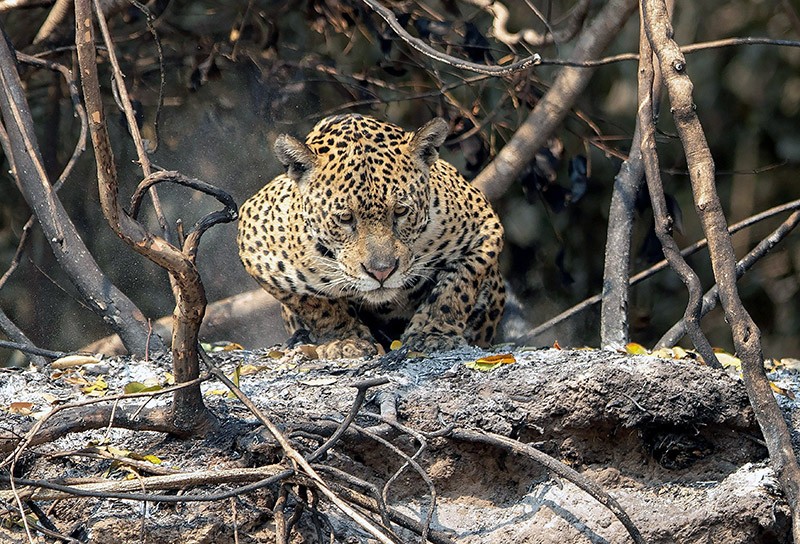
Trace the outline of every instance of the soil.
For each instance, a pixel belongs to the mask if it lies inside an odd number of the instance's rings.
[[[415,457],[435,488],[436,500],[431,527],[459,543],[631,543],[625,528],[607,508],[565,479],[555,477],[530,458],[477,442],[448,438],[443,428],[484,430],[528,443],[566,464],[600,486],[620,503],[648,543],[790,543],[790,515],[766,458],[766,452],[742,383],[726,373],[685,360],[677,361],[603,351],[539,350],[514,352],[515,361],[485,373],[464,365],[487,354],[477,348],[373,365],[367,362],[308,360],[298,352],[286,354],[241,351],[217,353],[214,357],[228,374],[242,364],[241,389],[289,436],[304,455],[316,448],[349,411],[357,392],[352,384],[381,375],[390,382],[370,390],[356,422],[412,456],[424,439],[425,449]],[[241,403],[225,394],[223,385],[213,380],[203,383],[204,399],[219,421],[218,429],[204,438],[180,440],[159,433],[110,429],[75,433],[26,451],[16,470],[17,477],[37,479],[93,478],[122,480],[132,474],[111,461],[62,452],[77,452],[91,443],[158,456],[162,467],[186,472],[269,465],[282,462],[281,448]],[[110,543],[134,542],[239,543],[275,542],[276,487],[267,487],[215,502],[155,503],[113,499],[83,498],[37,502],[58,529],[81,542]],[[103,375],[110,392],[119,392],[128,382],[164,379],[167,364],[114,358],[64,373],[8,370],[0,373],[0,406],[31,401],[34,412],[48,409],[52,394],[61,399],[85,398],[74,378],[78,373],[89,382]],[[331,469],[343,470],[382,489],[406,462],[397,452],[352,427],[321,462],[320,474],[336,489],[347,487],[365,492]],[[297,494],[317,502],[300,517],[289,540],[295,543],[330,542],[363,543],[376,541],[326,500],[293,485],[286,512],[293,511]],[[386,493],[388,505],[417,520],[423,520],[431,506],[431,487],[411,468],[394,477]],[[1,513],[0,542],[28,542],[3,483],[0,492],[8,511]],[[381,407],[395,407],[400,432],[377,418]],[[209,493],[244,485],[240,483],[182,489],[182,493]],[[12,415],[0,426],[22,428],[33,416]],[[400,542],[420,542],[419,536],[394,524]],[[796,374],[782,374],[782,386],[799,391]],[[798,419],[794,402],[780,398],[789,420]],[[161,397],[147,406],[169,401]]]

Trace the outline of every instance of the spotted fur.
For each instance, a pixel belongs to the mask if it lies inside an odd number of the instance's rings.
[[[283,315],[289,332],[306,329],[324,357],[356,357],[375,354],[378,342],[385,345],[397,338],[413,349],[423,351],[449,350],[466,342],[483,346],[492,342],[502,312],[505,295],[498,265],[503,233],[501,223],[482,193],[464,180],[453,166],[438,158],[437,149],[447,136],[447,123],[437,118],[413,133],[366,116],[349,114],[326,118],[314,127],[303,143],[284,134],[275,143],[276,155],[286,168],[241,207],[238,240],[240,257],[247,271],[283,305]]]

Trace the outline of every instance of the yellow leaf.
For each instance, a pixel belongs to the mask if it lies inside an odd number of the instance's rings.
[[[206,392],[206,394],[211,395],[223,395],[229,392],[227,389],[212,389]]]
[[[673,357],[677,359],[685,359],[689,357],[689,353],[686,350],[679,346],[674,346],[672,349],[673,353]]]
[[[721,350],[717,350],[716,348],[714,349],[717,359],[724,368],[733,368],[740,372],[741,372],[741,361],[740,359]]]
[[[390,347],[390,351],[395,351],[401,348],[403,343],[399,340],[395,340],[391,342]]]
[[[626,344],[625,348],[625,352],[632,355],[646,355],[649,353],[647,349],[641,345],[632,341],[631,343]]]
[[[769,384],[772,390],[776,393],[786,397],[792,400],[796,398],[792,391],[781,386],[774,382],[770,381]]]
[[[506,364],[511,364],[516,362],[516,360],[512,354],[508,353],[504,354],[500,354],[488,356],[480,358],[475,361],[466,362],[465,366],[474,370],[487,372]]]
[[[82,391],[86,394],[92,396],[100,396],[104,395],[106,390],[108,389],[108,385],[105,381],[102,376],[98,376],[93,382],[86,386],[82,387]]]
[[[175,385],[175,380],[174,375],[168,372],[164,372],[164,379],[166,384],[170,386]]]
[[[480,363],[476,361],[469,361],[464,363],[466,367],[475,370],[484,372],[488,372],[497,368],[502,364],[500,363]]]
[[[57,369],[61,370],[82,365],[99,363],[100,359],[96,356],[82,355],[69,355],[55,360],[49,365],[53,369]]]
[[[118,457],[128,457],[131,451],[119,448],[112,445],[108,445],[104,448],[111,454]]]
[[[152,463],[151,464],[159,465],[162,464],[162,460],[158,457],[157,456],[152,454],[148,454],[141,457],[141,461],[142,460]]]
[[[279,359],[285,356],[285,353],[282,351],[276,350],[272,350],[268,353],[268,357],[274,359]]]
[[[509,353],[500,354],[492,355],[480,358],[476,360],[476,363],[483,364],[508,364],[515,363],[516,359],[514,358],[513,354]]]
[[[260,367],[250,364],[246,364],[241,366],[240,371],[240,376],[250,375],[259,372],[264,367]]]

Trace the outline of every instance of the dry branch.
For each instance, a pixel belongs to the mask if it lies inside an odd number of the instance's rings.
[[[117,172],[105,119],[97,69],[91,4],[90,0],[76,0],[76,41],[83,91],[88,112],[97,168],[98,185],[103,212],[113,231],[133,249],[168,271],[176,292],[176,305],[173,315],[172,357],[175,378],[178,383],[191,381],[199,377],[199,364],[197,351],[199,328],[206,308],[206,296],[195,262],[197,244],[202,233],[213,224],[235,220],[237,214],[235,205],[230,197],[218,191],[212,195],[224,204],[224,210],[210,214],[199,223],[189,235],[183,249],[177,248],[161,237],[154,235],[123,209],[119,201]],[[202,433],[213,425],[213,418],[205,407],[199,386],[176,391],[173,406],[176,426]],[[115,82],[126,111],[131,109],[123,78],[115,58],[114,47],[104,23],[99,4],[95,2],[96,12],[115,72]],[[149,177],[149,164],[143,151],[138,133],[133,130],[146,178]],[[172,180],[181,176],[174,175]]]
[[[598,294],[584,300],[537,326],[528,332],[528,336],[534,337],[545,332],[551,328],[602,301],[602,294]],[[769,209],[729,226],[727,231],[732,234],[749,227],[759,222],[785,212],[800,209],[800,200],[795,200]],[[634,286],[668,267],[668,262],[664,259],[657,263],[639,272],[630,278],[629,285]],[[693,254],[707,246],[707,239],[704,238],[682,249],[681,254],[684,258]]]
[[[538,64],[541,59],[540,55],[534,54],[519,61],[503,66],[494,66],[476,63],[455,57],[441,52],[430,46],[420,39],[410,35],[399,22],[392,11],[383,6],[376,0],[361,0],[365,5],[381,17],[402,40],[421,53],[433,59],[457,68],[477,73],[495,76],[503,76],[526,70]]]
[[[712,347],[700,328],[700,312],[702,305],[702,285],[698,276],[682,256],[679,248],[672,235],[673,219],[669,213],[660,173],[655,137],[655,120],[653,104],[653,85],[655,80],[653,52],[649,41],[642,39],[640,43],[640,55],[638,91],[638,119],[641,130],[641,151],[654,219],[654,229],[670,267],[675,271],[686,286],[688,293],[688,299],[683,318],[693,344],[706,363],[713,367],[720,368]]]
[[[771,462],[792,511],[794,541],[800,543],[800,469],[793,448],[789,430],[767,380],[763,365],[760,331],[741,302],[736,285],[736,261],[725,218],[715,186],[714,163],[692,99],[693,85],[686,71],[686,61],[672,37],[672,30],[663,0],[642,0],[642,13],[648,38],[660,62],[670,100],[673,118],[685,151],[696,208],[708,241],[714,275],[719,286],[720,298],[727,320],[730,325],[737,354],[742,361],[742,370],[745,386],[769,451]]]

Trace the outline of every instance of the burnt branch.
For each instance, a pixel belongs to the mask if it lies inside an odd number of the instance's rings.
[[[207,302],[205,292],[195,262],[196,246],[203,231],[215,222],[230,221],[236,218],[235,212],[218,213],[209,221],[198,226],[187,251],[177,248],[162,237],[153,234],[124,210],[119,200],[118,180],[115,161],[105,120],[97,67],[91,4],[90,0],[77,0],[76,5],[76,44],[86,107],[89,114],[93,146],[95,151],[99,192],[103,213],[114,232],[133,249],[168,271],[176,294],[176,305],[173,316],[172,354],[174,374],[178,383],[190,382],[199,376],[199,364],[197,350],[199,331]],[[201,433],[207,431],[213,424],[213,418],[204,405],[199,385],[175,392],[173,408],[176,426]],[[116,75],[115,79],[118,92],[127,112],[133,112],[115,57],[114,46],[110,39],[99,5],[95,1],[96,13]],[[137,124],[128,120],[145,175],[149,175],[149,162],[141,146],[141,138],[134,128]]]
[[[410,46],[421,53],[433,59],[459,69],[492,76],[504,76],[529,69],[538,64],[541,59],[540,55],[534,54],[521,60],[505,66],[495,66],[476,63],[445,54],[430,46],[422,40],[409,34],[398,21],[393,12],[382,5],[376,0],[361,0],[367,7],[380,16],[401,39]]]
[[[527,336],[534,337],[544,332],[602,301],[602,294],[598,294],[584,300],[529,331]],[[800,200],[795,200],[769,209],[729,226],[727,231],[732,234],[749,227],[757,223],[785,212],[800,209]],[[657,263],[637,273],[630,278],[629,285],[634,286],[668,267],[669,263],[664,259]],[[681,256],[685,258],[701,250],[707,246],[708,240],[704,238],[681,250]]]
[[[308,476],[321,493],[346,515],[380,542],[384,544],[393,544],[392,539],[371,521],[344,501],[333,492],[305,458],[293,447],[287,438],[273,422],[263,414],[253,402],[220,370],[214,364],[202,351],[204,357],[204,361],[211,373],[221,381],[251,412],[267,429],[279,443],[285,454],[300,471]]]
[[[736,285],[736,260],[726,221],[716,189],[714,163],[692,99],[693,85],[686,71],[685,58],[671,37],[672,31],[663,0],[642,0],[642,12],[648,39],[660,62],[670,100],[673,118],[685,152],[696,208],[709,244],[712,265],[726,319],[731,327],[736,352],[742,362],[742,373],[749,399],[765,439],[773,467],[792,511],[794,541],[800,541],[800,467],[794,452],[788,428],[765,375],[760,331],[742,304]]]
[[[635,200],[644,180],[644,166],[641,148],[642,132],[640,121],[637,117],[629,155],[622,165],[615,179],[609,209],[609,214],[605,253],[601,312],[600,331],[600,339],[601,347],[614,349],[628,344],[628,295],[629,297],[631,237],[635,215]],[[653,85],[653,93],[657,94],[660,82]],[[646,39],[643,32],[640,32],[640,40]],[[654,103],[654,115],[657,110]]]

